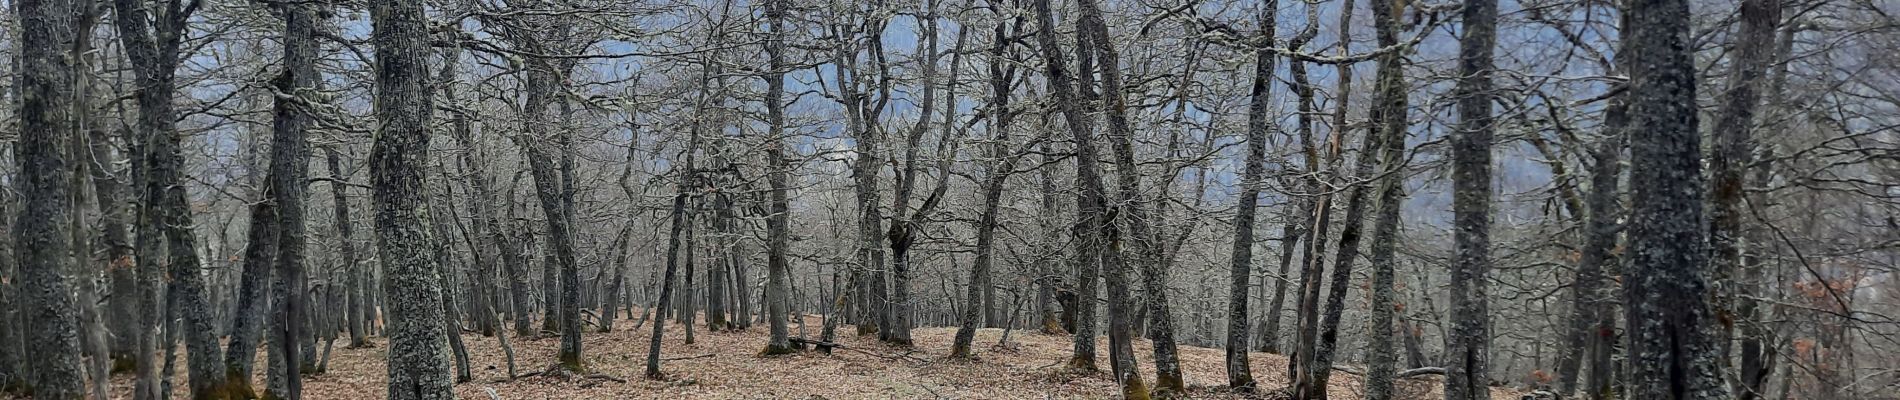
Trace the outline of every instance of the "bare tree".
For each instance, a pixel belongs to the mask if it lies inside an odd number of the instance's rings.
[[[71,53],[76,36],[72,1],[48,0],[22,2],[19,9],[22,20],[20,43],[25,49],[20,56],[20,137],[18,145],[22,207],[13,231],[19,263],[20,285],[25,288],[23,321],[35,321],[25,333],[27,381],[34,395],[44,398],[83,398],[85,378],[81,365],[77,305],[68,300],[74,289],[65,276],[73,260],[67,252],[72,244],[68,216],[76,210],[69,193],[72,172],[62,139],[76,133],[71,121],[73,90],[76,57]]]
[[[1712,333],[1716,322],[1710,305],[1709,254],[1705,246],[1704,185],[1700,160],[1701,146],[1695,102],[1696,77],[1687,41],[1690,15],[1687,1],[1662,0],[1631,2],[1629,32],[1625,33],[1630,70],[1631,182],[1632,190],[1629,238],[1629,264],[1625,272],[1624,297],[1629,339],[1628,393],[1633,397],[1675,400],[1731,398],[1731,394],[1723,376],[1722,345]]]
[[[390,376],[387,397],[393,400],[432,400],[453,398],[446,341],[443,304],[445,300],[438,276],[442,270],[425,250],[430,245],[419,210],[423,209],[427,151],[429,147],[428,127],[433,115],[433,84],[429,78],[426,18],[421,1],[388,1],[372,3],[377,89],[376,108],[381,127],[371,153],[372,188],[379,255],[385,267],[389,346],[387,364]]]
[[[1490,247],[1492,197],[1493,95],[1494,52],[1496,37],[1497,3],[1493,0],[1467,1],[1462,9],[1463,29],[1460,38],[1459,55],[1460,75],[1456,88],[1459,127],[1451,137],[1454,195],[1454,255],[1450,294],[1452,327],[1446,333],[1447,375],[1445,395],[1447,400],[1472,400],[1489,398],[1490,317],[1487,297],[1488,275],[1491,268]]]

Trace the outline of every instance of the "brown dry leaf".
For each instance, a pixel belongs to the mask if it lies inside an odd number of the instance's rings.
[[[981,329],[976,336],[979,361],[945,360],[956,328],[919,328],[914,331],[915,348],[905,349],[884,345],[872,337],[856,337],[851,327],[840,327],[840,344],[851,347],[826,355],[813,351],[787,356],[763,358],[756,355],[767,340],[765,326],[756,325],[748,331],[710,333],[699,327],[695,345],[683,343],[684,331],[676,324],[668,324],[662,358],[677,358],[662,364],[666,380],[647,379],[642,376],[651,324],[632,331],[630,321],[623,321],[614,333],[588,333],[583,340],[589,374],[600,374],[626,381],[592,378],[530,377],[508,380],[505,356],[495,338],[466,333],[464,338],[470,353],[473,381],[456,385],[457,398],[470,400],[515,399],[897,399],[926,398],[995,399],[1053,398],[1062,399],[1110,398],[1119,392],[1107,373],[1080,375],[1061,370],[1071,351],[1071,337],[1014,331],[1009,347],[996,347],[1002,329]],[[352,350],[336,344],[327,373],[308,376],[304,388],[307,399],[376,399],[386,397],[385,343],[374,337],[376,347]],[[1224,355],[1221,349],[1182,346],[1180,355],[1192,398],[1243,398],[1225,389]],[[516,353],[519,374],[543,370],[555,360],[559,337],[510,338]],[[1287,386],[1285,356],[1254,352],[1251,357],[1260,387],[1271,390]],[[1334,373],[1329,391],[1333,399],[1357,399],[1363,394],[1359,375]],[[1441,397],[1439,381],[1429,378],[1400,382],[1402,399]],[[1142,341],[1135,346],[1146,378],[1153,379],[1150,342]],[[132,379],[124,374],[113,379],[114,398],[130,398]],[[187,398],[182,351],[175,384],[177,398]],[[1516,390],[1494,389],[1493,399],[1516,399]],[[822,319],[808,316],[808,332],[815,335]],[[262,351],[255,386],[262,389]],[[1105,369],[1109,364],[1104,351],[1097,362]],[[1106,350],[1105,338],[1097,347]]]

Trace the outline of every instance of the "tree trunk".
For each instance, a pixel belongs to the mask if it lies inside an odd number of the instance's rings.
[[[429,144],[428,129],[433,110],[432,90],[428,73],[428,36],[422,2],[410,0],[372,2],[373,41],[376,55],[376,112],[382,124],[371,153],[372,184],[379,256],[385,268],[388,348],[387,367],[389,373],[387,397],[392,400],[445,400],[453,398],[446,341],[443,288],[439,287],[440,268],[424,250],[430,245],[419,211],[424,207],[424,176]]]
[[[662,279],[661,289],[655,307],[654,325],[651,337],[645,372],[646,376],[653,379],[660,379],[664,376],[660,369],[660,352],[666,319],[663,314],[670,306],[676,273],[681,252],[692,250],[683,248],[683,235],[688,223],[685,217],[688,185],[683,176],[678,191],[673,201],[672,218],[672,231],[666,265]]]
[[[1303,232],[1299,216],[1312,214],[1314,201],[1310,200],[1297,200],[1299,214],[1289,217],[1283,228],[1280,243],[1280,253],[1277,274],[1272,277],[1274,282],[1271,298],[1266,304],[1267,310],[1266,318],[1258,334],[1259,341],[1256,351],[1279,354],[1284,351],[1280,346],[1280,328],[1282,316],[1285,308],[1284,304],[1287,285],[1290,280],[1289,272],[1294,254],[1298,248]]]
[[[1306,190],[1319,198],[1313,200],[1310,218],[1312,236],[1302,251],[1302,267],[1299,290],[1296,297],[1296,329],[1294,346],[1287,371],[1289,381],[1300,382],[1308,368],[1316,350],[1320,309],[1319,299],[1325,267],[1324,255],[1328,241],[1333,208],[1333,193],[1321,193],[1330,185],[1321,174],[1323,164],[1328,170],[1341,156],[1337,146],[1330,146],[1328,151],[1321,153],[1313,129],[1315,122],[1315,86],[1311,84],[1306,62],[1302,60],[1290,60],[1289,69],[1297,99],[1297,123],[1303,143],[1303,150],[1308,175]],[[1317,14],[1310,11],[1307,15],[1308,27],[1289,41],[1288,47],[1297,51],[1317,35]],[[1335,137],[1331,142],[1343,141],[1344,137]]]
[[[1338,337],[1338,326],[1342,318],[1346,294],[1351,286],[1351,274],[1358,257],[1365,209],[1366,185],[1354,185],[1348,194],[1340,237],[1335,249],[1331,279],[1327,286],[1325,309],[1304,309],[1318,315],[1318,324],[1310,329],[1302,329],[1303,341],[1313,341],[1303,345],[1296,364],[1295,399],[1325,399]],[[1371,156],[1381,148],[1383,140],[1376,132],[1368,132],[1359,158],[1355,160],[1354,175],[1349,179],[1360,180],[1374,176],[1373,164],[1378,161]],[[1310,279],[1303,277],[1313,290],[1308,295],[1317,295],[1319,285],[1317,274]],[[1317,305],[1317,298],[1307,298],[1307,303]],[[1306,320],[1311,321],[1314,315],[1307,315]]]
[[[1255,222],[1261,188],[1264,184],[1267,132],[1270,126],[1271,88],[1273,78],[1275,56],[1265,50],[1256,50],[1255,55],[1255,66],[1250,92],[1247,133],[1247,156],[1244,166],[1238,205],[1234,219],[1234,235],[1230,268],[1230,283],[1225,357],[1229,386],[1237,390],[1252,391],[1255,387],[1249,359],[1248,332],[1250,325],[1248,295],[1251,285]],[[1271,0],[1261,7],[1259,18],[1261,39],[1269,44],[1273,42],[1277,0]]]
[[[14,394],[25,391],[31,378],[24,364],[23,329],[25,324],[21,322],[23,301],[18,298],[15,279],[0,280],[0,393]],[[9,191],[0,191],[0,232],[4,233],[0,238],[0,274],[11,277],[17,276],[16,263],[18,259],[9,255],[16,255],[13,243],[19,233],[13,224],[16,209],[12,206],[15,199],[7,195]],[[133,335],[143,331],[143,327],[139,326]]]
[[[1759,276],[1760,265],[1744,265],[1743,198],[1747,184],[1744,170],[1753,160],[1751,136],[1761,84],[1771,63],[1775,61],[1776,35],[1782,12],[1780,0],[1748,0],[1740,4],[1741,24],[1735,44],[1727,91],[1712,130],[1713,146],[1708,163],[1712,180],[1710,191],[1711,246],[1713,282],[1718,282],[1715,307],[1718,313],[1732,320],[1741,320],[1740,379],[1733,392],[1742,400],[1753,400],[1761,396],[1765,379],[1764,359],[1774,357],[1773,353],[1763,351],[1764,330],[1759,328],[1759,302],[1752,299],[1758,279],[1743,279],[1739,272],[1751,278]],[[1735,323],[1724,324],[1716,339],[1722,349],[1720,361],[1727,364]]]
[[[690,136],[684,154],[684,159],[677,178],[676,191],[672,206],[671,221],[671,231],[666,258],[666,266],[661,281],[661,289],[657,296],[653,328],[646,362],[645,375],[653,379],[662,379],[664,375],[660,370],[661,347],[666,319],[664,313],[671,308],[674,300],[675,280],[681,258],[694,250],[691,246],[689,237],[692,227],[688,207],[689,199],[697,174],[693,157],[698,150],[700,137],[696,119],[695,125],[689,130]],[[705,96],[702,89],[700,102],[703,110]]]
[[[1152,234],[1154,221],[1141,198],[1139,186],[1140,172],[1134,158],[1133,131],[1129,121],[1127,101],[1124,96],[1119,54],[1113,43],[1101,11],[1095,0],[1079,0],[1078,34],[1088,34],[1100,67],[1102,107],[1106,110],[1108,138],[1113,145],[1120,199],[1124,204],[1117,211],[1127,220],[1128,234],[1120,235],[1133,244],[1132,263],[1127,261],[1105,263],[1104,266],[1127,270],[1140,265],[1142,289],[1145,293],[1147,320],[1154,326],[1149,330],[1153,345],[1153,354],[1157,376],[1155,391],[1157,396],[1167,398],[1187,394],[1177,354],[1169,294],[1167,290],[1168,271],[1163,267],[1160,244],[1151,241],[1158,236]],[[1110,247],[1119,250],[1121,241],[1109,241]],[[1108,254],[1111,259],[1119,258],[1120,254]],[[1110,272],[1113,281],[1113,275],[1124,272]],[[1135,360],[1129,359],[1131,367]]]
[[[110,283],[107,318],[109,330],[114,335],[111,344],[112,371],[128,371],[132,369],[138,353],[138,338],[142,328],[138,323],[138,281],[132,257],[133,249],[127,225],[130,215],[131,203],[124,200],[127,177],[105,167],[117,165],[123,154],[115,155],[111,142],[104,129],[93,129],[89,131],[90,155],[102,167],[91,169],[94,193],[98,201],[101,223],[100,244],[105,247],[106,267]]]
[[[576,372],[582,371],[581,358],[581,339],[578,267],[575,262],[571,216],[564,205],[561,173],[549,153],[545,131],[545,106],[555,88],[557,71],[547,71],[543,68],[555,68],[547,63],[537,63],[543,65],[529,70],[528,94],[524,107],[526,135],[514,137],[515,142],[523,148],[527,155],[537,194],[546,220],[553,264],[545,266],[551,271],[559,269],[558,285],[551,279],[546,283],[549,311],[546,317],[559,319],[558,329],[563,335],[558,360],[563,367]],[[556,302],[554,289],[558,287],[560,291]],[[572,151],[562,147],[563,152]]]
[[[167,0],[165,7],[174,11],[157,20],[150,18],[143,1],[116,0],[114,4],[123,47],[133,68],[138,90],[139,128],[145,138],[145,211],[141,236],[156,234],[163,228],[169,261],[169,303],[174,303],[186,320],[183,332],[190,360],[190,383],[194,397],[209,396],[223,386],[222,357],[216,327],[201,274],[191,212],[181,177],[184,163],[173,100],[176,89],[174,75],[179,64],[179,47],[191,12],[175,0]],[[138,257],[154,262],[148,265],[157,268],[156,257]]]
[[[1643,128],[1631,132],[1631,185],[1633,192],[1628,238],[1630,261],[1624,275],[1624,300],[1629,339],[1629,397],[1664,400],[1731,398],[1722,370],[1722,345],[1713,334],[1715,318],[1710,307],[1709,254],[1704,246],[1705,230],[1700,138],[1696,109],[1695,74],[1689,40],[1690,6],[1681,0],[1631,2],[1629,31],[1625,34],[1630,70],[1630,126]]]
[[[73,2],[62,0],[27,1],[20,4],[21,27],[20,131],[16,150],[20,172],[15,183],[25,198],[13,234],[16,244],[20,284],[25,312],[20,322],[32,321],[25,330],[26,356],[22,372],[26,372],[31,392],[38,398],[58,399],[79,398],[84,395],[84,373],[81,369],[78,317],[78,305],[70,300],[72,287],[64,275],[71,267],[69,213],[77,211],[69,196],[72,171],[62,142],[75,133],[71,118],[76,57],[70,54],[77,36],[72,13]]]
[[[247,398],[256,396],[250,385],[258,345],[262,339],[264,319],[267,304],[266,291],[271,284],[272,270],[278,252],[276,247],[280,230],[275,226],[277,221],[276,202],[267,200],[274,197],[272,186],[264,185],[262,199],[251,205],[247,246],[243,258],[243,269],[239,291],[236,295],[232,329],[224,360],[229,388],[226,393],[233,396]]]
[[[436,196],[441,202],[431,205],[426,216],[430,224],[435,261],[441,268],[439,278],[443,293],[444,329],[446,333],[455,369],[455,383],[464,383],[472,380],[468,352],[461,336],[463,318],[456,302],[455,288],[459,287],[455,265],[451,253],[453,249],[452,241],[447,224],[447,216],[448,200],[453,197],[452,193],[445,192]],[[443,79],[444,85],[453,81],[447,79]],[[454,55],[447,58],[453,61]]]
[[[347,195],[348,179],[342,171],[340,153],[336,147],[325,147],[325,160],[331,180],[329,184],[333,197],[334,224],[337,231],[340,254],[342,259],[347,295],[347,304],[342,312],[347,316],[350,335],[349,348],[362,348],[370,345],[367,340],[369,321],[374,315],[365,311],[368,307],[370,286],[366,268],[362,267],[358,258],[352,232],[353,221],[350,217],[350,209]]]
[[[1462,13],[1464,25],[1460,39],[1460,74],[1455,89],[1459,125],[1451,137],[1454,225],[1454,250],[1450,298],[1452,323],[1448,329],[1445,348],[1449,359],[1445,389],[1446,400],[1489,399],[1488,372],[1490,330],[1487,291],[1491,260],[1489,255],[1492,187],[1493,86],[1491,81],[1496,32],[1497,0],[1475,0],[1465,3]]]
[[[1100,14],[1092,2],[1080,2],[1083,16],[1077,21],[1078,59],[1082,60],[1079,70],[1084,82],[1072,87],[1054,33],[1052,12],[1046,0],[1037,1],[1037,19],[1042,26],[1038,36],[1047,65],[1050,85],[1075,142],[1081,212],[1088,236],[1078,236],[1083,247],[1077,253],[1090,255],[1087,266],[1099,259],[1109,293],[1128,294],[1128,268],[1121,255],[1123,242],[1109,209],[1106,190],[1096,161],[1101,159],[1094,143],[1094,135],[1076,100],[1074,88],[1080,88],[1084,99],[1093,100],[1092,83],[1088,78],[1094,73],[1095,51],[1110,50],[1106,58],[1112,60],[1115,56],[1107,44],[1100,48],[1089,42],[1105,39]],[[1126,294],[1109,298],[1109,334],[1111,366],[1125,398],[1147,398],[1148,391],[1139,374],[1132,350],[1134,306]],[[1118,87],[1109,89],[1112,98],[1106,107],[1118,117],[1123,106]],[[1112,127],[1114,139],[1125,141],[1126,125]],[[1105,76],[1115,75],[1113,62],[1102,67]],[[1072,359],[1071,366],[1092,365],[1092,361],[1085,364]],[[1103,87],[1118,86],[1119,82],[1104,82]],[[1124,195],[1129,194],[1126,185],[1133,183],[1124,181]],[[1134,237],[1146,238],[1139,230]],[[1118,166],[1123,157],[1117,155]],[[1078,342],[1084,339],[1078,334]]]
[[[1396,302],[1394,293],[1396,261],[1394,255],[1404,200],[1405,166],[1404,155],[1407,132],[1408,95],[1403,66],[1403,51],[1392,51],[1379,55],[1375,91],[1376,98],[1369,119],[1381,141],[1378,155],[1381,165],[1389,171],[1379,177],[1377,193],[1378,203],[1370,252],[1371,277],[1368,325],[1366,329],[1370,334],[1365,355],[1367,367],[1365,396],[1369,400],[1389,400],[1395,397],[1394,384],[1397,349],[1394,345],[1394,319],[1402,305]],[[1398,35],[1401,30],[1400,11],[1391,2],[1371,1],[1375,27],[1379,48],[1387,48],[1398,44]]]
[[[308,354],[301,346],[309,335],[305,305],[308,293],[305,272],[305,204],[307,185],[309,151],[304,137],[310,118],[306,112],[311,106],[303,96],[314,96],[321,79],[316,70],[318,48],[315,37],[316,15],[309,5],[284,5],[285,27],[283,38],[285,58],[284,69],[274,80],[275,90],[297,100],[287,100],[283,96],[276,97],[273,114],[272,155],[269,178],[272,197],[266,200],[276,202],[277,254],[273,261],[276,276],[286,285],[278,287],[285,302],[274,307],[280,315],[276,326],[286,360],[299,361],[285,363],[287,381],[285,399],[301,399],[301,369],[314,360],[314,354]]]
[[[789,354],[796,349],[790,342],[787,315],[790,304],[788,281],[790,273],[788,256],[789,246],[789,182],[790,164],[785,154],[786,147],[784,105],[785,76],[783,55],[784,19],[788,0],[771,0],[766,3],[765,15],[771,33],[764,39],[770,67],[766,73],[767,91],[765,95],[766,121],[768,128],[766,151],[770,192],[770,212],[767,218],[767,278],[763,300],[769,327],[769,339],[762,355]],[[834,317],[828,317],[827,326]]]
[[[1303,369],[1295,382],[1295,398],[1308,399],[1327,399],[1327,388],[1337,351],[1338,331],[1354,266],[1359,257],[1368,184],[1355,184],[1348,195],[1340,240],[1335,250],[1334,263],[1326,304],[1315,336],[1303,339],[1313,341],[1309,358],[1304,358],[1305,363],[1297,367]],[[1348,63],[1336,64],[1337,72],[1333,125],[1336,139],[1343,142],[1350,132],[1348,117],[1352,66]],[[1360,155],[1354,161],[1353,180],[1373,180],[1375,168],[1391,168],[1388,164],[1374,164],[1385,160],[1375,159],[1385,140],[1376,129],[1367,132]],[[1341,39],[1338,49],[1343,55],[1349,51],[1353,12],[1341,12],[1338,26]],[[1347,1],[1342,7],[1348,10],[1352,9],[1352,1]],[[1308,13],[1308,20],[1312,21],[1313,13]]]

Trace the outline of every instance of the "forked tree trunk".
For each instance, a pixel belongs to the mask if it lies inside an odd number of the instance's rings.
[[[133,0],[115,0],[114,5],[122,45],[134,72],[139,113],[138,129],[144,138],[144,170],[143,216],[139,239],[150,247],[138,258],[142,266],[157,272],[157,237],[162,231],[169,260],[167,302],[173,304],[186,320],[183,332],[190,360],[190,387],[194,396],[208,396],[221,389],[225,381],[220,347],[204,281],[198,270],[200,266],[191,212],[182,178],[184,163],[173,96],[176,92],[175,73],[180,62],[179,49],[192,10],[175,0],[169,0],[162,3],[168,12],[161,18],[152,18],[145,2]],[[156,308],[147,312],[157,315]]]

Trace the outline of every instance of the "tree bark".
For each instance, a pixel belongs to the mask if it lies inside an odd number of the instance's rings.
[[[153,19],[142,1],[116,0],[114,4],[123,47],[131,64],[138,87],[139,130],[144,134],[145,169],[144,218],[139,235],[156,235],[162,228],[169,259],[169,303],[175,303],[186,320],[183,332],[190,360],[190,385],[194,397],[211,396],[223,386],[222,355],[200,268],[191,212],[181,177],[184,163],[173,100],[176,89],[174,76],[180,61],[179,48],[189,19],[197,3],[188,6],[176,0],[163,1],[164,13]],[[140,264],[158,268],[154,253],[145,253]],[[156,251],[156,241],[147,243]]]
[[[1128,295],[1128,267],[1121,255],[1123,240],[1108,206],[1107,193],[1097,163],[1100,157],[1094,143],[1094,134],[1077,102],[1072,88],[1080,88],[1084,99],[1095,100],[1088,78],[1094,71],[1093,62],[1116,59],[1111,45],[1091,43],[1106,39],[1105,28],[1094,2],[1079,2],[1082,13],[1077,22],[1078,58],[1083,61],[1079,69],[1084,80],[1081,85],[1071,86],[1053,31],[1054,22],[1047,0],[1037,1],[1037,18],[1041,26],[1039,36],[1052,90],[1075,143],[1082,219],[1088,232],[1079,253],[1091,255],[1085,266],[1099,260],[1106,279],[1107,291],[1117,294],[1109,300],[1109,334],[1111,366],[1125,398],[1148,398],[1148,390],[1139,374],[1133,352],[1135,307]],[[1111,136],[1126,145],[1126,125],[1122,111],[1125,107],[1120,97],[1118,73],[1112,61],[1103,63],[1104,87],[1108,95],[1104,108],[1110,110]],[[1137,239],[1137,259],[1145,255],[1140,241],[1147,237],[1146,232],[1137,230],[1134,235]],[[1125,175],[1122,187],[1124,197],[1133,193],[1127,189],[1132,183]],[[1118,151],[1116,159],[1118,166],[1131,163],[1122,163],[1128,154]],[[1105,50],[1109,53],[1099,58],[1097,53]],[[1139,220],[1142,216],[1137,213],[1132,217]],[[1072,366],[1081,365],[1072,359]]]
[[[273,113],[272,157],[269,176],[272,198],[264,201],[275,201],[277,253],[273,260],[276,276],[285,284],[276,288],[286,302],[277,305],[279,342],[286,360],[299,361],[285,363],[287,383],[285,399],[301,399],[302,369],[316,355],[304,353],[302,346],[309,334],[306,324],[309,320],[305,306],[308,292],[305,274],[305,207],[309,153],[304,131],[309,124],[307,96],[315,96],[321,79],[316,70],[318,48],[315,37],[316,15],[307,4],[284,5],[285,29],[283,35],[285,68],[274,80],[274,89],[281,95],[276,97]]]
[[[444,295],[439,280],[440,268],[425,251],[430,245],[419,211],[424,207],[424,180],[429,143],[429,125],[433,111],[433,89],[428,74],[428,37],[423,2],[412,0],[392,0],[372,3],[373,41],[376,55],[376,112],[382,124],[371,153],[372,186],[379,254],[385,269],[387,308],[388,366],[389,375],[387,397],[392,400],[447,400],[453,398],[443,310]]]
[[[1766,334],[1759,324],[1759,302],[1751,299],[1759,282],[1738,275],[1753,277],[1761,274],[1750,271],[1761,266],[1744,264],[1743,223],[1746,167],[1753,161],[1753,146],[1751,135],[1763,80],[1775,56],[1776,35],[1783,7],[1779,0],[1747,0],[1740,4],[1741,25],[1736,39],[1727,88],[1712,131],[1713,146],[1708,163],[1712,180],[1709,194],[1711,227],[1710,233],[1712,280],[1716,285],[1715,310],[1725,321],[1740,321],[1742,331],[1740,355],[1740,380],[1733,389],[1739,399],[1752,400],[1762,396],[1766,373],[1764,360],[1775,355],[1764,351],[1762,344]],[[1716,339],[1722,349],[1721,362],[1727,363],[1736,323],[1725,323]]]
[[[997,216],[1005,183],[1024,154],[1009,148],[1009,127],[1015,115],[1008,109],[1013,71],[1005,68],[1010,23],[1000,22],[993,29],[993,37],[998,41],[990,51],[991,60],[988,80],[992,96],[991,103],[987,105],[991,116],[989,130],[993,136],[988,147],[988,157],[995,160],[988,167],[979,187],[982,200],[979,217],[975,227],[977,240],[969,287],[964,297],[970,306],[962,310],[958,318],[959,328],[954,336],[950,358],[969,358],[975,355],[972,348],[979,318],[988,319],[983,312],[988,307],[977,307],[985,299],[990,298],[994,286],[991,281],[995,244],[994,233],[999,223]],[[944,145],[938,146],[941,153],[949,142],[954,118],[955,91],[951,89],[944,124]],[[968,34],[967,28],[960,31],[951,64],[952,68],[949,81],[954,84],[961,59],[961,51]],[[940,181],[919,214],[935,206],[942,198],[948,181]],[[951,173],[949,160],[955,157],[953,153],[940,155],[940,177],[946,180]],[[1050,333],[1061,329],[1051,329],[1052,315],[1044,314],[1043,331]],[[1044,207],[1053,208],[1053,192],[1045,192]],[[1046,292],[1050,285],[1048,276],[1035,279]],[[1027,146],[1039,145],[1048,135],[1045,130]],[[999,10],[993,2],[990,11]],[[930,43],[934,55],[935,40]]]
[[[338,237],[339,250],[343,265],[347,295],[347,304],[343,312],[347,316],[350,335],[349,349],[368,347],[369,322],[375,315],[369,311],[370,285],[367,269],[360,264],[355,245],[348,196],[348,179],[343,172],[340,152],[336,146],[325,147],[325,162],[331,180],[329,184],[333,199],[334,222]]]
[[[1446,341],[1448,359],[1445,395],[1447,400],[1489,399],[1488,368],[1490,330],[1487,291],[1491,262],[1489,253],[1492,191],[1491,166],[1493,138],[1492,91],[1493,58],[1496,36],[1497,0],[1476,0],[1465,3],[1462,13],[1463,29],[1460,39],[1460,76],[1455,88],[1459,126],[1451,138],[1454,222],[1454,248],[1450,300],[1452,310]]]
[[[768,0],[765,14],[770,31],[765,43],[769,63],[765,78],[767,85],[765,97],[766,118],[769,129],[766,150],[770,191],[770,213],[767,217],[767,277],[763,299],[770,337],[762,355],[786,354],[796,350],[790,341],[787,320],[790,303],[788,281],[790,273],[788,256],[789,248],[789,185],[790,163],[785,154],[786,141],[784,107],[785,78],[783,49],[785,32],[784,21],[788,0]]]
[[[106,270],[110,283],[107,318],[109,331],[113,333],[111,357],[113,371],[127,371],[133,368],[138,352],[138,338],[141,330],[138,324],[138,282],[133,257],[133,248],[127,224],[131,216],[131,202],[125,201],[126,176],[110,169],[125,155],[115,155],[110,138],[104,129],[90,129],[89,134],[90,155],[96,165],[90,171],[101,220],[100,244],[105,247]]]
[[[545,131],[545,107],[558,80],[553,77],[559,72],[543,70],[555,67],[542,61],[538,67],[529,69],[528,93],[524,109],[527,134],[513,138],[526,152],[539,201],[546,221],[554,264],[546,267],[559,270],[558,285],[552,282],[547,285],[548,289],[560,288],[558,302],[554,302],[555,292],[547,292],[552,311],[547,316],[559,318],[558,330],[563,334],[559,357],[561,366],[575,372],[582,372],[580,312],[578,267],[575,262],[571,217],[564,205],[561,173],[549,153]]]
[[[1115,212],[1126,218],[1129,233],[1123,235],[1111,231],[1109,236],[1130,238],[1133,245],[1132,264],[1141,266],[1141,283],[1145,296],[1147,313],[1153,327],[1149,331],[1153,344],[1153,354],[1157,376],[1155,395],[1165,398],[1184,395],[1186,390],[1178,359],[1167,287],[1168,272],[1162,267],[1160,245],[1153,241],[1153,221],[1140,194],[1139,183],[1140,172],[1134,158],[1132,128],[1128,120],[1128,105],[1124,95],[1119,53],[1113,43],[1101,11],[1095,0],[1079,0],[1078,35],[1089,35],[1089,45],[1095,46],[1094,55],[1100,65],[1102,106],[1105,110],[1109,139],[1113,146],[1121,205]],[[1122,240],[1112,240],[1107,242],[1113,251],[1105,256],[1112,260],[1103,266],[1120,270],[1109,272],[1112,292],[1116,276],[1134,268],[1118,254]],[[1136,362],[1131,358],[1126,361],[1132,367]]]
[[[19,297],[15,279],[0,280],[0,393],[15,394],[26,390],[31,377],[24,363],[23,328],[26,324],[20,323],[24,303]],[[9,191],[0,191],[0,229],[4,229],[4,235],[0,237],[0,273],[10,277],[17,276],[17,257],[9,256],[15,254],[14,240],[19,233],[13,222],[17,209],[13,207],[15,199],[7,195]],[[144,331],[140,325],[132,334]]]
[[[1404,202],[1405,165],[1404,156],[1407,129],[1408,95],[1403,66],[1403,51],[1392,51],[1379,56],[1375,87],[1376,97],[1369,119],[1381,140],[1378,156],[1385,169],[1378,182],[1378,206],[1374,224],[1370,257],[1371,275],[1368,326],[1369,337],[1365,357],[1367,367],[1365,395],[1368,400],[1389,400],[1395,397],[1394,385],[1397,349],[1394,343],[1394,319],[1402,305],[1395,301],[1395,250]],[[1378,46],[1385,48],[1397,45],[1401,26],[1399,9],[1391,2],[1371,1]]]
[[[16,149],[20,170],[16,183],[25,198],[14,231],[24,312],[20,322],[32,321],[25,330],[24,372],[33,394],[39,398],[62,399],[83,397],[84,373],[81,368],[77,305],[69,300],[73,289],[64,274],[71,269],[69,213],[77,211],[69,194],[72,173],[63,141],[75,133],[71,120],[76,56],[71,53],[77,36],[71,0],[30,0],[19,3],[21,22],[19,137]]]
[[[1270,128],[1271,90],[1276,57],[1266,50],[1256,50],[1255,55],[1255,67],[1249,97],[1246,157],[1234,223],[1234,236],[1230,269],[1230,284],[1225,357],[1229,386],[1241,391],[1252,391],[1255,387],[1249,360],[1248,329],[1250,325],[1248,294],[1251,287],[1255,222],[1261,188],[1264,184],[1267,133]],[[1273,41],[1277,1],[1271,0],[1262,6],[1258,18],[1261,39],[1269,44]]]
[[[656,313],[663,313],[670,307],[675,277],[681,252],[692,250],[683,248],[682,240],[688,223],[685,217],[688,185],[683,178],[673,201],[671,236],[667,258],[657,303],[654,308]],[[663,314],[654,316],[654,325],[651,337],[645,372],[646,376],[653,379],[660,379],[664,376],[660,369],[660,352],[666,319]]]
[[[1642,128],[1631,132],[1631,211],[1628,237],[1630,261],[1624,275],[1624,300],[1629,339],[1628,395],[1632,398],[1667,400],[1716,399],[1732,397],[1723,377],[1722,345],[1713,334],[1716,316],[1710,306],[1709,255],[1705,247],[1704,195],[1696,97],[1695,71],[1691,53],[1689,4],[1680,0],[1633,1],[1629,6],[1630,29],[1624,36],[1630,61],[1630,126]]]
[[[255,390],[250,387],[257,348],[262,339],[264,319],[267,304],[266,291],[271,286],[272,267],[278,254],[277,245],[280,229],[276,228],[277,217],[272,186],[264,185],[263,196],[250,206],[250,219],[240,287],[236,295],[232,328],[224,359],[229,388],[225,392],[235,397],[249,398],[255,396]]]

